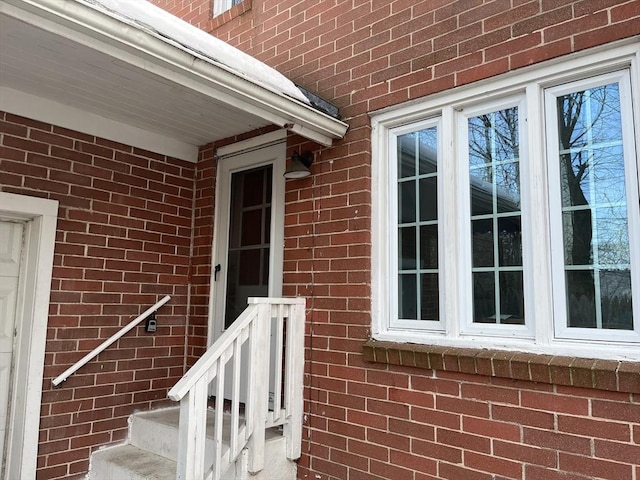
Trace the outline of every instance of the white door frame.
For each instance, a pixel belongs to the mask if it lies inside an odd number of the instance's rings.
[[[58,201],[0,192],[0,218],[25,222],[22,267],[16,309],[16,318],[22,320],[16,323],[16,340],[13,356],[12,390],[7,425],[6,451],[4,476],[8,479],[19,478],[25,480],[35,479],[37,461],[38,439],[46,338],[58,209]]]

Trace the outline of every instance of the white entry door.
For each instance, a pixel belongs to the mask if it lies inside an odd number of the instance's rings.
[[[4,472],[6,454],[5,449],[5,441],[8,422],[8,417],[12,387],[12,357],[14,346],[16,319],[16,304],[18,293],[21,262],[21,256],[23,241],[23,224],[19,223],[0,220],[0,452],[2,452],[2,467],[0,471]]]
[[[212,288],[213,305],[210,311],[214,315],[210,320],[209,346],[227,329],[246,308],[248,297],[280,297],[282,290],[282,270],[284,223],[284,187],[285,145],[284,142],[221,158],[218,162],[218,171]],[[241,373],[245,378],[248,373],[246,362],[242,360]],[[241,388],[240,401],[246,399],[246,388]],[[227,381],[225,390],[229,391],[231,384]],[[228,369],[227,379],[231,376]]]

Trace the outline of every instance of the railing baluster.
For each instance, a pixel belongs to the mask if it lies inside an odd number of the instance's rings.
[[[216,379],[216,398],[214,428],[214,452],[213,477],[215,480],[219,480],[222,474],[221,467],[222,451],[223,441],[222,436],[223,430],[224,398],[224,387],[226,363],[226,359],[228,355],[223,354],[219,363]]]
[[[275,350],[274,354],[275,360],[274,368],[275,376],[273,411],[274,415],[274,420],[281,420],[282,399],[283,359],[284,316],[284,305],[280,304],[274,307],[275,312],[276,332]]]
[[[231,428],[230,449],[231,457],[235,457],[239,451],[238,446],[239,413],[240,405],[240,377],[242,365],[242,336],[238,337],[234,343],[233,364],[233,376],[231,406]]]

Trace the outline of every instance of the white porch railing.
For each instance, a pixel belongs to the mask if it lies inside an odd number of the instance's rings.
[[[250,298],[248,307],[238,318],[168,393],[169,398],[180,403],[180,415],[177,480],[220,479],[236,460],[243,449],[247,447],[249,472],[256,473],[264,468],[265,428],[282,425],[287,444],[287,457],[292,460],[300,457],[302,433],[304,348],[304,318],[305,300],[300,298]],[[213,455],[205,449],[209,384],[215,381],[216,403],[213,430]],[[274,365],[275,379],[272,386],[273,390],[272,410],[269,407],[269,391],[270,365]],[[244,420],[240,414],[240,397],[241,385],[246,392]],[[225,391],[225,374],[230,371],[232,376],[230,391]],[[231,399],[231,415],[224,415],[224,399]],[[248,376],[241,375],[243,357],[248,363]],[[275,331],[275,338],[271,341],[271,331]]]

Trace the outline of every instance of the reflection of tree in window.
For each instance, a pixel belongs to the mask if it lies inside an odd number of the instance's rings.
[[[568,323],[570,327],[632,329],[630,268],[621,116],[618,84],[611,84],[559,96],[556,103],[558,123],[560,174],[562,201]]]
[[[524,324],[524,304],[520,191],[519,125],[518,108],[512,107],[472,117],[468,120],[470,189],[472,232],[472,273],[473,277],[474,323]]]

